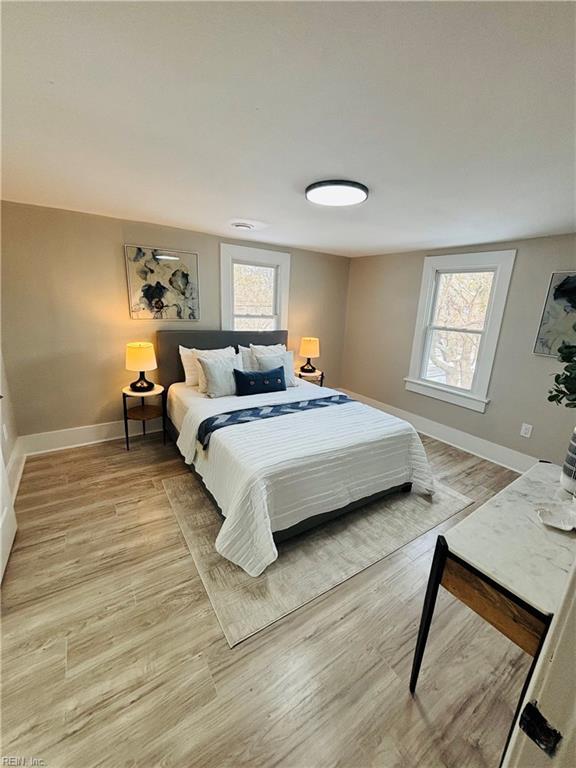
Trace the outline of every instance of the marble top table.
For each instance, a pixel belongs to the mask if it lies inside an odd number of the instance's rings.
[[[552,614],[557,610],[565,589],[571,567],[576,558],[576,532],[564,532],[543,525],[537,515],[537,510],[549,503],[559,503],[559,481],[561,468],[555,464],[538,463],[444,535],[450,551],[544,614]]]
[[[443,535],[438,536],[426,592],[410,680],[410,690],[414,694],[440,585],[473,610],[533,657],[538,656],[553,615],[560,605],[568,583],[571,567],[576,559],[576,532],[560,531],[546,526],[538,519],[538,510],[563,502],[560,486],[560,467],[552,464],[538,463],[516,480]]]

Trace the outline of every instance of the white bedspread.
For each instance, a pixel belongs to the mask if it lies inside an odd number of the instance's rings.
[[[335,390],[300,381],[298,387],[264,395],[211,399],[180,383],[170,387],[168,402],[169,412],[180,431],[178,447],[188,464],[192,462],[226,517],[216,541],[217,551],[253,576],[258,575],[279,556],[271,532],[287,528],[309,517],[340,508],[367,496],[410,481],[416,490],[433,493],[433,479],[420,437],[409,423],[359,402],[332,406],[229,427],[213,432],[208,450],[204,451],[196,440],[198,427],[204,419],[220,413],[257,406],[336,395]]]

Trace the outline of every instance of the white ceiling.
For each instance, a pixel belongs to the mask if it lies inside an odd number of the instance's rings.
[[[230,219],[246,217],[269,225],[246,238],[343,254],[350,256],[493,241],[575,231],[574,66],[574,3],[566,3],[30,3],[3,3],[3,195],[5,199],[153,222],[231,236]],[[336,177],[356,179],[370,186],[370,200],[355,209],[323,209],[304,199],[304,187],[314,180]]]

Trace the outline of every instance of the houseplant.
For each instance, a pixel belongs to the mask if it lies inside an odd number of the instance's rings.
[[[558,360],[564,364],[564,370],[554,376],[554,385],[548,394],[548,400],[558,405],[564,405],[569,408],[576,408],[576,345],[563,342],[558,349]],[[568,492],[576,496],[576,427],[571,438],[566,459],[562,468],[561,485]],[[576,332],[576,323],[573,328]]]

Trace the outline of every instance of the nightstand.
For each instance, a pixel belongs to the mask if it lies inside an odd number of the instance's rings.
[[[323,387],[324,377],[324,372],[318,369],[312,373],[305,373],[299,370],[296,371],[298,377],[305,380]]]
[[[163,442],[166,443],[166,400],[164,387],[156,384],[152,390],[142,393],[136,392],[127,386],[122,389],[124,421],[126,445],[126,449],[130,451],[128,424],[129,420],[137,420],[142,422],[142,434],[146,435],[146,421],[157,418],[162,418],[162,422]],[[127,402],[129,397],[137,398],[141,400],[141,404],[128,409]],[[161,405],[157,405],[145,403],[147,399],[160,396],[161,401]]]

